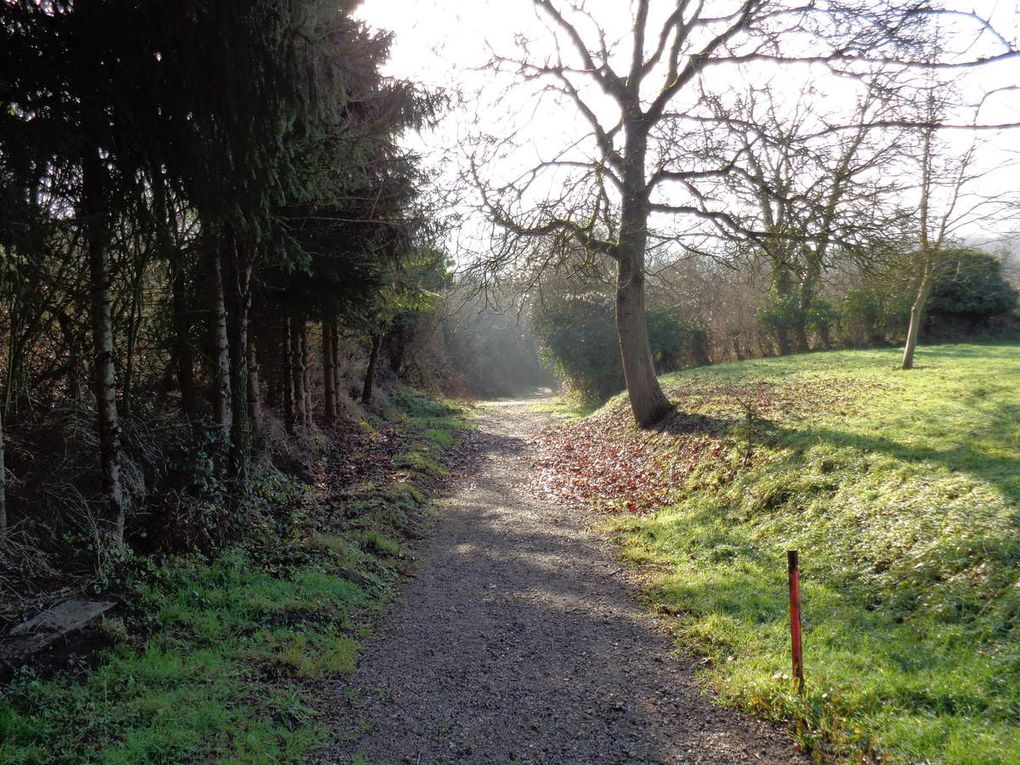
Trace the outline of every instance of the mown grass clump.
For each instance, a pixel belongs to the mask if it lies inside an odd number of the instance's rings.
[[[347,671],[355,664],[359,639],[370,627],[370,617],[390,598],[393,583],[406,566],[401,533],[428,515],[429,496],[436,487],[433,463],[440,466],[461,422],[457,410],[407,391],[396,396],[402,404],[399,414],[373,425],[374,430],[389,429],[399,448],[373,478],[337,491],[326,484],[283,486],[279,474],[272,479],[278,501],[289,505],[275,534],[265,524],[235,546],[210,556],[192,555],[161,559],[125,554],[103,581],[130,597],[114,618],[99,628],[110,647],[99,656],[94,669],[45,675],[26,667],[0,691],[0,763],[151,763],[186,762],[271,763],[302,762],[310,749],[323,742],[328,731],[317,723],[307,681]],[[428,469],[419,469],[406,454],[420,454]]]
[[[826,353],[705,368],[665,378],[665,384],[681,407],[722,423],[722,450],[706,452],[682,485],[679,503],[648,515],[616,514],[607,521],[629,561],[651,567],[650,603],[670,618],[682,644],[709,658],[708,680],[729,700],[761,714],[799,723],[801,735],[819,761],[854,753],[883,761],[986,764],[1020,762],[1020,351],[1018,344],[948,346],[923,349],[914,372],[898,371],[896,350]],[[801,550],[808,686],[801,699],[790,688],[785,550]],[[743,433],[748,399],[766,403],[751,435]],[[677,442],[669,442],[656,457],[667,462]]]

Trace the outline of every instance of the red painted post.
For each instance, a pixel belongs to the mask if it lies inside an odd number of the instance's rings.
[[[803,694],[804,686],[804,676],[802,646],[802,636],[800,612],[800,589],[798,551],[791,549],[788,553],[788,562],[790,605],[790,617],[792,648],[793,675],[796,685],[798,694]]]

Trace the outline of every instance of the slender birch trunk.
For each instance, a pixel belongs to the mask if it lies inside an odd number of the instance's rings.
[[[312,408],[310,352],[308,338],[308,324],[304,320],[301,325],[301,362],[303,377],[302,381],[303,393],[303,419],[305,427],[309,427],[313,426]]]
[[[107,225],[103,208],[103,184],[102,169],[98,153],[87,150],[83,164],[83,210],[85,218],[90,271],[94,361],[94,380],[100,448],[100,457],[105,508],[102,531],[119,543],[124,539],[125,511],[121,478],[120,428],[117,409],[110,285],[107,246]]]
[[[225,441],[229,436],[232,424],[230,402],[231,398],[230,355],[227,321],[227,314],[222,265],[219,255],[213,249],[210,253],[210,271],[212,279],[211,332],[214,377],[212,395],[214,421],[220,429]]]
[[[2,414],[0,414],[0,540],[6,536],[8,529],[8,521],[6,501],[6,476],[3,438],[4,434],[2,418]]]
[[[283,333],[284,339],[284,361],[282,371],[282,378],[284,417],[285,424],[288,430],[292,432],[296,423],[295,391],[293,383],[294,365],[295,367],[292,328],[293,318],[287,315],[284,319]]]
[[[248,337],[248,360],[247,364],[248,372],[247,397],[248,403],[248,413],[253,431],[257,432],[261,424],[261,405],[259,371],[256,344],[254,337]]]
[[[199,411],[194,372],[195,356],[190,337],[191,323],[189,317],[186,278],[186,274],[180,253],[174,253],[171,257],[171,282],[174,341],[174,353],[178,386],[181,394],[181,408],[186,417],[192,419],[198,416]]]
[[[340,343],[340,333],[338,327],[335,316],[330,322],[332,329],[332,351],[334,386],[334,400],[338,419],[340,415],[340,402],[344,400],[344,380],[341,368]]]

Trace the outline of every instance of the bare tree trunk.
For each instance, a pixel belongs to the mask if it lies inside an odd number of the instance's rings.
[[[935,258],[944,236],[953,207],[942,217],[938,233],[933,242],[929,232],[931,195],[933,184],[933,152],[934,128],[926,128],[923,134],[921,164],[921,192],[919,209],[921,274],[918,284],[918,290],[911,308],[910,321],[901,366],[901,370],[912,370],[914,363],[914,358],[920,330],[927,301],[934,284],[935,276]],[[933,93],[929,93],[927,105],[929,119],[936,115],[937,104]],[[966,162],[961,168],[954,192],[954,203],[959,194]]]
[[[222,432],[225,440],[228,436],[232,425],[230,405],[231,394],[230,373],[230,356],[225,295],[222,265],[219,256],[211,249],[210,254],[210,268],[212,280],[212,311],[211,342],[214,365],[213,396],[213,412],[214,420]]]
[[[125,511],[120,472],[121,463],[119,418],[117,411],[111,302],[107,247],[107,228],[103,206],[103,178],[98,152],[86,151],[83,164],[83,199],[90,270],[94,357],[94,376],[103,488],[106,506],[103,521],[103,531],[119,542],[124,539]]]
[[[0,540],[6,536],[8,528],[8,522],[6,502],[6,477],[4,451],[3,437],[4,435],[2,419],[0,419]]]
[[[231,420],[230,435],[230,476],[241,487],[246,480],[252,440],[252,429],[249,414],[248,385],[248,322],[250,306],[250,286],[253,257],[246,244],[229,240],[223,253],[224,279],[229,347],[230,397]],[[240,500],[241,494],[238,490],[233,497]]]
[[[915,298],[911,308],[909,326],[901,365],[901,369],[908,370],[913,368],[916,349],[920,328],[923,318],[926,304],[934,283],[934,270],[930,254],[926,252],[923,254],[924,260],[922,275]]]
[[[781,356],[790,355],[794,350],[794,345],[788,321],[791,313],[796,304],[794,296],[793,277],[784,265],[774,262],[773,267],[775,273],[774,280],[775,291],[778,298],[779,319],[774,328],[774,336],[777,354]]]
[[[142,322],[143,283],[145,264],[136,262],[137,271],[133,280],[131,294],[131,300],[128,313],[128,325],[126,335],[122,401],[122,416],[130,418],[133,401],[135,353]]]
[[[671,407],[660,387],[655,371],[647,331],[645,312],[643,280],[643,269],[630,258],[620,260],[618,267],[616,314],[622,364],[633,415],[639,426],[647,427],[655,424],[668,414]]]
[[[301,326],[301,363],[303,375],[302,385],[303,391],[303,419],[305,427],[309,427],[313,426],[312,407],[310,352],[308,338],[307,321],[302,321]]]
[[[336,383],[335,379],[336,365],[334,355],[334,342],[333,338],[334,328],[332,322],[325,320],[322,323],[322,348],[324,391],[324,414],[325,422],[329,425],[334,424],[337,416],[336,395]]]
[[[191,323],[189,319],[186,276],[180,253],[175,253],[171,258],[171,281],[175,359],[178,385],[181,395],[181,406],[186,417],[192,419],[198,415],[197,399],[194,372],[194,351],[190,338]]]
[[[157,228],[157,240],[161,257],[165,259],[169,267],[171,295],[173,342],[172,364],[176,369],[177,384],[181,395],[181,408],[186,418],[194,419],[199,413],[194,376],[194,350],[190,340],[191,320],[190,322],[187,288],[187,276],[183,253],[173,245],[171,233],[173,222],[167,201],[165,183],[161,170],[157,168],[152,174],[153,202]]]
[[[361,399],[363,404],[368,404],[372,401],[378,359],[382,343],[382,332],[377,332],[372,334],[370,353],[364,381]]]
[[[247,387],[248,413],[251,423],[252,429],[257,432],[261,424],[261,407],[260,392],[259,369],[256,345],[254,337],[248,337],[248,383]]]
[[[80,353],[81,339],[77,332],[74,324],[66,312],[57,313],[57,319],[62,335],[62,340],[68,351],[68,369],[67,376],[68,396],[74,404],[80,403],[82,396],[80,370],[81,364]]]
[[[295,367],[292,327],[293,321],[290,316],[285,316],[283,330],[284,340],[284,358],[282,379],[284,411],[284,420],[288,431],[293,431],[296,419],[295,392],[293,382],[294,367]]]
[[[304,361],[306,356],[303,347],[303,341],[305,321],[304,317],[291,316],[290,322],[291,379],[292,383],[294,408],[293,413],[293,419],[294,423],[306,424],[305,419],[306,406]]]
[[[648,335],[645,310],[644,259],[647,242],[647,225],[649,213],[645,179],[646,131],[641,125],[627,124],[626,155],[624,170],[624,197],[621,212],[619,239],[616,256],[618,266],[617,277],[616,318],[622,363],[627,390],[634,418],[640,427],[649,427],[663,419],[670,411],[671,407],[659,384],[655,371]]]
[[[330,322],[332,329],[332,351],[334,386],[334,401],[338,418],[340,414],[340,402],[344,400],[344,379],[341,370],[340,343],[340,334],[335,316]]]

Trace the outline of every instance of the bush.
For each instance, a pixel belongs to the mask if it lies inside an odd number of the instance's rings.
[[[832,345],[832,331],[841,318],[840,313],[826,298],[818,298],[815,302],[805,313],[805,321],[806,329],[817,337],[821,347],[829,349]]]
[[[647,315],[649,338],[657,370],[660,374],[694,366],[701,366],[709,363],[708,352],[708,330],[696,321],[683,319],[665,309],[659,308],[650,308]]]
[[[606,294],[593,291],[577,295],[564,296],[554,301],[548,301],[536,308],[535,326],[541,340],[544,354],[570,387],[586,399],[603,399],[625,388],[612,298]],[[650,345],[657,372],[663,373],[708,363],[708,332],[701,324],[678,317],[671,309],[658,307],[647,310],[647,319]]]
[[[1004,278],[1002,264],[998,258],[980,251],[961,248],[944,252],[944,266],[933,288],[928,308],[932,314],[955,315],[974,320],[986,319],[1012,311],[1017,305],[1017,292]]]
[[[541,341],[543,354],[569,386],[586,399],[598,399],[605,398],[623,389],[625,384],[620,358],[618,338],[611,299],[595,292],[578,296],[565,296],[553,303],[547,302],[536,307],[535,327]]]
[[[912,299],[908,291],[901,285],[891,288],[877,283],[849,291],[840,302],[837,324],[838,342],[853,347],[868,347],[902,339],[908,322]]]

